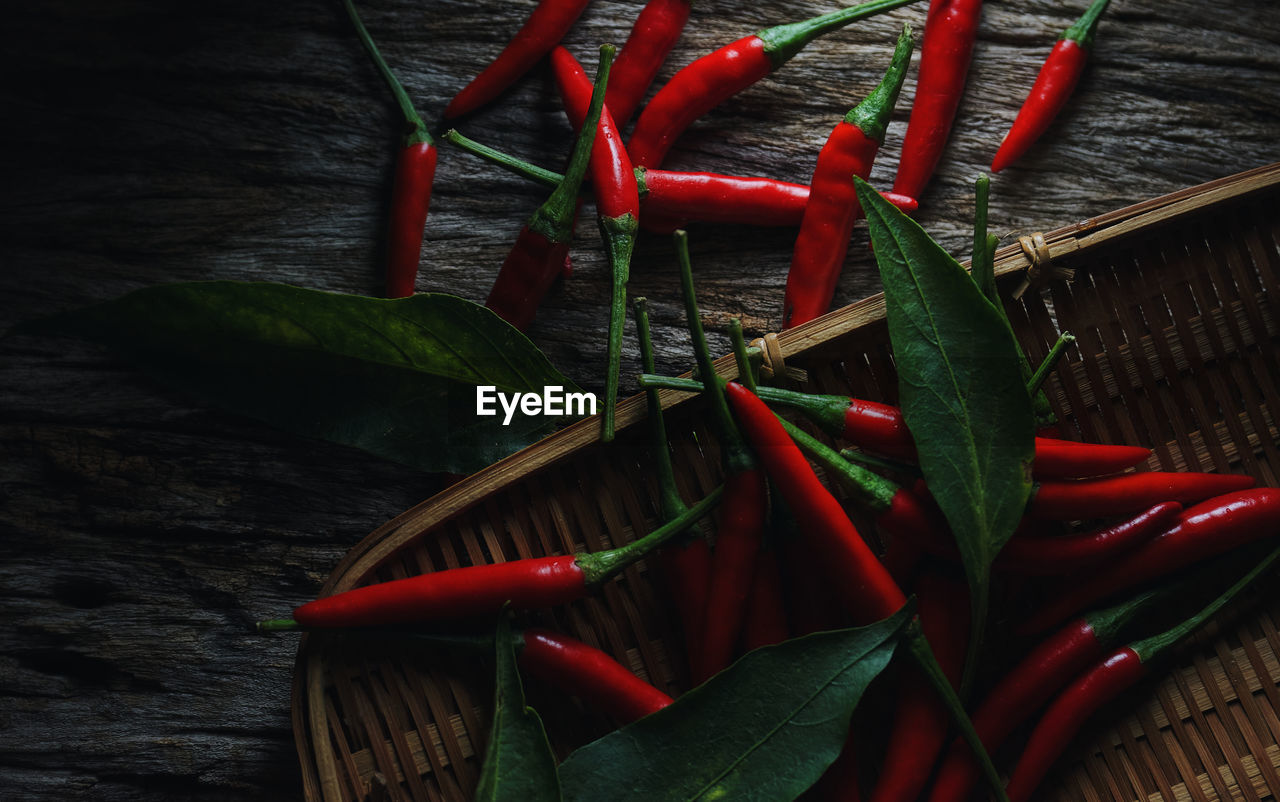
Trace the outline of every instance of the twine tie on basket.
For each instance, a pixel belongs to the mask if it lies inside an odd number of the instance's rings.
[[[798,368],[787,366],[778,339],[778,334],[771,332],[766,334],[761,338],[757,338],[749,344],[753,347],[759,349],[762,357],[761,378],[766,381],[782,376],[793,381],[803,383],[808,381],[807,371]]]
[[[1072,280],[1075,273],[1074,269],[1060,267],[1052,265],[1052,255],[1043,233],[1038,231],[1029,236],[1020,236],[1018,242],[1024,255],[1030,263],[1022,282],[1013,293],[1013,298],[1018,299],[1031,287],[1039,288],[1050,281],[1058,279]]]

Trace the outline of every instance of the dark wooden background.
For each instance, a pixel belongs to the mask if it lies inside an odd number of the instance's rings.
[[[288,799],[301,795],[288,710],[294,639],[257,637],[251,625],[312,596],[339,557],[364,534],[436,489],[435,479],[339,446],[288,436],[173,393],[93,344],[16,335],[0,341],[0,792],[4,799]],[[398,116],[336,2],[303,3],[46,0],[7,10],[0,111],[0,327],[162,282],[215,278],[280,281],[340,292],[375,293]],[[994,181],[991,220],[1001,234],[1048,228],[1280,158],[1280,6],[1272,0],[1116,0],[1101,28],[1096,54],[1070,108],[1029,158]],[[775,75],[716,110],[681,139],[667,165],[807,181],[818,149],[837,119],[879,79],[902,20],[923,24],[923,2],[823,39]],[[968,89],[950,146],[918,217],[947,245],[966,257],[973,177],[989,160],[1053,40],[1086,3],[1043,0],[987,2]],[[521,222],[545,193],[462,153],[442,151],[418,290],[444,290],[481,301]],[[429,119],[493,55],[534,4],[529,0],[433,3],[379,0],[364,4],[367,23]],[[754,333],[777,327],[793,231],[703,226],[690,234],[705,315],[714,326],[739,315]],[[582,224],[574,277],[553,290],[530,334],[559,368],[586,387],[600,389],[606,281],[594,226]],[[548,72],[540,67],[502,100],[460,126],[471,135],[554,168],[567,150],[568,131]],[[664,77],[711,48],[763,27],[829,10],[833,2],[699,2]],[[650,297],[663,370],[684,370],[689,362],[668,242],[658,237],[639,245],[630,290]],[[590,70],[598,42],[624,40],[639,1],[596,0],[567,40]],[[836,299],[845,304],[877,290],[860,230]],[[911,75],[873,180],[890,185],[915,80]],[[635,345],[628,343],[626,374],[636,370]]]

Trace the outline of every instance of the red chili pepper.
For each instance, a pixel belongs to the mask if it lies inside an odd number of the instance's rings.
[[[725,385],[725,394],[750,443],[761,457],[766,470],[799,523],[799,531],[812,552],[812,560],[828,575],[843,599],[846,612],[858,624],[884,619],[905,604],[905,596],[859,534],[839,503],[818,478],[779,420],[759,398],[736,382]]]
[[[762,226],[799,226],[810,194],[809,186],[760,177],[746,177],[709,173],[672,171],[635,167],[634,171],[641,200],[641,228],[658,233],[669,234],[691,222],[713,222]],[[454,129],[443,135],[446,141],[525,177],[555,186],[564,178],[561,174],[536,166],[465,137]],[[883,196],[906,214],[918,209],[916,200],[886,191]]]
[[[919,497],[890,480],[863,467],[849,462],[828,446],[784,419],[777,418],[779,424],[801,451],[818,461],[829,474],[852,494],[856,503],[875,516],[875,523],[892,536],[906,538],[918,542],[951,544],[945,519],[936,507],[923,503]]]
[[[292,620],[262,622],[258,628],[265,630],[301,628],[345,628],[426,622],[497,613],[508,600],[514,609],[548,607],[582,598],[709,512],[718,502],[723,489],[719,487],[679,517],[626,546],[595,553],[544,557],[451,569],[364,586],[313,601],[296,608]]]
[[[988,752],[995,752],[1016,728],[1038,710],[1074,677],[1102,658],[1131,623],[1163,604],[1175,590],[1186,590],[1182,584],[1146,592],[1115,606],[1090,613],[1068,624],[1040,644],[998,681],[973,714],[973,724]],[[965,802],[982,774],[968,746],[955,738],[942,762],[927,802]]]
[[[1184,510],[1174,525],[1145,544],[1106,566],[1086,581],[1076,581],[1018,628],[1020,634],[1039,632],[1058,623],[1082,608],[1112,594],[1168,574],[1207,558],[1259,539],[1280,534],[1280,490],[1272,488],[1257,488],[1224,494]]]
[[[1046,480],[1037,484],[1027,508],[1028,516],[1058,520],[1078,520],[1127,514],[1164,501],[1177,501],[1185,505],[1192,504],[1220,495],[1253,487],[1255,480],[1249,476],[1225,474],[1162,472],[1152,471],[1103,478],[1079,480]]]
[[[1057,575],[1070,573],[1120,556],[1140,546],[1168,527],[1184,508],[1179,502],[1162,502],[1122,522],[1081,534],[1056,537],[1039,537],[1015,534],[1005,545],[992,566],[996,570],[1035,575]]]
[[[1107,526],[1085,533],[1061,536],[1038,536],[1039,523],[1028,519],[1004,546],[991,567],[1000,572],[1042,576],[1070,574],[1108,560],[1113,560],[1135,549],[1172,525],[1183,508],[1178,502],[1163,502],[1119,523]],[[903,530],[906,539],[919,548],[935,556],[959,560],[959,552],[955,545],[940,532],[929,532],[916,527]]]
[[[766,386],[760,388],[759,395],[767,402],[799,410],[826,432],[868,450],[901,460],[913,460],[916,456],[914,443],[898,408],[890,405],[842,396],[813,394]],[[1134,466],[1149,458],[1152,450],[1135,446],[1092,444],[1038,437],[1033,472],[1038,479],[1084,478],[1112,474]],[[694,392],[701,390],[701,382],[646,373],[639,377],[642,386],[682,390]]]
[[[904,674],[900,685],[894,722],[889,735],[878,781],[870,797],[871,802],[913,802],[925,787],[936,759],[946,744],[949,719],[948,711],[923,675],[914,668]],[[925,570],[917,579],[916,592],[923,631],[953,688],[959,685],[969,637],[969,601],[966,587],[935,570]]]
[[[690,14],[691,0],[650,0],[638,16],[626,41],[618,54],[606,96],[605,104],[613,112],[615,121],[620,128],[625,127],[648,90],[670,51],[678,40]]]
[[[1062,34],[1043,65],[1012,126],[1002,141],[991,165],[992,172],[998,172],[1019,159],[1049,127],[1072,93],[1083,70],[1092,47],[1100,17],[1111,0],[1095,0],[1083,16]]]
[[[532,675],[585,700],[621,723],[628,723],[668,706],[672,701],[671,697],[640,678],[606,653],[570,637],[546,629],[530,628],[521,633],[521,648],[518,654],[519,665]]]
[[[610,261],[612,284],[607,350],[607,366],[602,421],[604,442],[612,441],[614,434],[614,417],[617,400],[626,299],[626,289],[640,213],[640,204],[636,176],[619,131],[606,104],[601,112],[590,168],[601,232]],[[551,63],[571,124],[579,131],[590,107],[592,84],[574,57],[563,46],[552,50]]]
[[[542,628],[509,629],[519,666],[528,673],[567,694],[579,697],[624,725],[671,704],[671,697],[642,679],[605,652],[565,634]],[[361,631],[362,635],[374,635],[436,646],[463,646],[473,649],[493,648],[493,637],[467,634],[449,634],[386,629]]]
[[[453,119],[471,113],[496,98],[520,78],[554,47],[558,44],[586,7],[588,0],[540,0],[525,23],[499,55],[450,101],[444,112],[444,119]]]
[[[743,648],[748,651],[787,640],[790,636],[778,551],[779,545],[765,541],[756,556],[755,568],[747,603],[746,617],[743,634]]]
[[[712,556],[711,573],[701,648],[693,665],[693,681],[698,684],[729,665],[746,616],[747,598],[764,527],[766,489],[765,476],[734,422],[719,382],[706,383],[705,393],[711,410],[711,416],[725,464],[725,498]],[[698,311],[686,234],[679,230],[674,236],[687,321],[700,375],[716,376]]]
[[[924,30],[916,94],[904,139],[894,190],[911,197],[920,198],[939,161],[964,89],[982,5],[981,0],[931,0]]]
[[[395,167],[390,214],[386,292],[388,298],[407,297],[413,295],[420,262],[424,227],[428,213],[437,158],[436,148],[424,122],[417,112],[402,85],[391,71],[361,20],[351,0],[344,0],[344,5],[361,42],[379,70],[399,105],[409,129]]]
[[[906,5],[916,0],[874,0],[797,23],[773,27],[734,42],[683,67],[649,102],[639,116],[628,147],[635,165],[658,167],[675,139],[695,120],[717,105],[780,67],[817,37],[866,17]]]
[[[1089,717],[1101,707],[1146,675],[1148,666],[1228,604],[1280,559],[1280,549],[1276,549],[1233,585],[1192,617],[1165,632],[1118,649],[1078,678],[1053,701],[1033,731],[1006,788],[1010,802],[1023,802],[1029,800],[1049,769]]]
[[[489,308],[519,329],[524,329],[533,321],[537,306],[554,280],[563,271],[569,248],[575,216],[578,190],[586,173],[595,137],[587,132],[595,132],[603,107],[604,90],[613,56],[613,46],[604,44],[601,48],[601,56],[585,128],[577,138],[566,174],[548,199],[534,214],[520,233],[516,243],[504,262],[486,303]]]
[[[706,539],[698,534],[688,534],[672,541],[660,551],[660,561],[678,611],[684,638],[686,660],[692,666],[702,648],[703,621],[706,609],[711,569],[711,552]],[[659,503],[662,519],[669,522],[688,510],[676,485],[661,403],[656,388],[646,391],[651,456],[656,464]],[[633,304],[643,367],[647,370],[653,369],[654,361],[646,299],[638,297]]]
[[[1019,802],[1030,799],[1030,795],[1061,752],[1091,715],[1125,690],[1131,687],[1147,673],[1141,656],[1130,647],[1122,647],[1078,679],[1057,698],[1040,720],[1006,789],[1011,802]]]
[[[795,244],[784,296],[783,329],[791,328],[818,317],[829,310],[855,222],[862,215],[852,176],[867,180],[903,83],[913,47],[909,26],[904,26],[889,67],[878,87],[836,125],[819,155],[811,181],[811,198],[806,208]]]

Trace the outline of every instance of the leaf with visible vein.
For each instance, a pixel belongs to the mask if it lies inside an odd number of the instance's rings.
[[[657,800],[732,800],[736,802],[769,802],[794,799],[815,782],[840,753],[848,733],[851,716],[867,686],[887,665],[913,612],[910,605],[889,618],[865,628],[819,633],[753,651],[710,680],[677,699],[673,704],[575,751],[559,768],[565,799],[574,802],[653,802]]]
[[[899,395],[904,420],[914,439],[923,476],[953,531],[971,589],[973,633],[965,677],[971,677],[985,621],[991,563],[1015,529],[1031,493],[1030,465],[1034,456],[1034,414],[1022,375],[1022,352],[1001,312],[984,295],[965,270],[916,223],[888,203],[866,183],[856,179],[883,283],[888,327],[899,380]]]
[[[555,760],[540,718],[534,710],[527,705],[517,666],[514,641],[507,615],[504,609],[495,634],[496,658],[496,684],[493,722],[490,731],[481,774],[473,802],[558,802],[562,799]]]
[[[480,305],[446,294],[424,294],[392,300],[314,291],[280,284],[216,281],[163,285],[139,290],[114,300],[22,325],[20,331],[78,335],[118,348],[161,379],[221,407],[259,419],[289,431],[360,448],[424,470],[468,473],[486,466],[550,433],[564,418],[516,414],[508,427],[501,418],[476,416],[476,385],[491,385],[504,392],[540,392],[551,384],[578,391],[523,334]]]

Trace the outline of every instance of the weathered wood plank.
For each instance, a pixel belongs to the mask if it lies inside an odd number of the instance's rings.
[[[89,344],[14,336],[0,344],[0,621],[0,782],[12,799],[281,799],[300,795],[287,707],[294,642],[254,636],[249,625],[311,596],[342,553],[370,529],[432,492],[435,480],[347,449],[284,435],[178,396]],[[0,326],[166,281],[221,278],[283,281],[343,292],[375,293],[396,129],[395,111],[336,4],[189,3],[50,1],[11,12],[0,100],[9,113],[0,134],[6,193],[0,220]],[[1001,233],[1046,228],[1276,159],[1280,137],[1280,8],[1269,0],[1242,0],[1226,10],[1186,0],[1121,0],[1104,21],[1095,58],[1070,109],[1024,163],[995,180],[991,218]],[[671,153],[670,166],[806,180],[830,126],[878,80],[901,22],[923,20],[923,2],[832,36],[694,126]],[[988,2],[960,123],[919,217],[950,248],[967,250],[972,176],[987,163],[1051,42],[1078,11],[1048,0]],[[461,153],[442,152],[419,288],[483,298],[516,230],[544,192]],[[367,22],[429,117],[494,54],[534,3],[378,0],[365,9]],[[717,327],[736,314],[756,334],[777,326],[793,231],[699,227],[690,235],[705,315]],[[574,277],[555,288],[530,334],[560,368],[584,386],[599,389],[607,281],[594,227],[585,213]],[[502,100],[460,126],[470,135],[550,167],[561,162],[570,138],[547,70],[540,67]],[[830,9],[824,2],[742,4],[701,0],[663,78],[699,54],[755,29]],[[639,244],[631,289],[650,298],[661,370],[684,370],[689,362],[669,244],[652,236]],[[623,40],[640,2],[596,0],[566,41],[590,69],[596,43]],[[847,303],[875,291],[874,270],[859,231],[836,300]],[[891,184],[914,84],[912,74],[873,179]],[[629,342],[625,373],[638,363]]]

